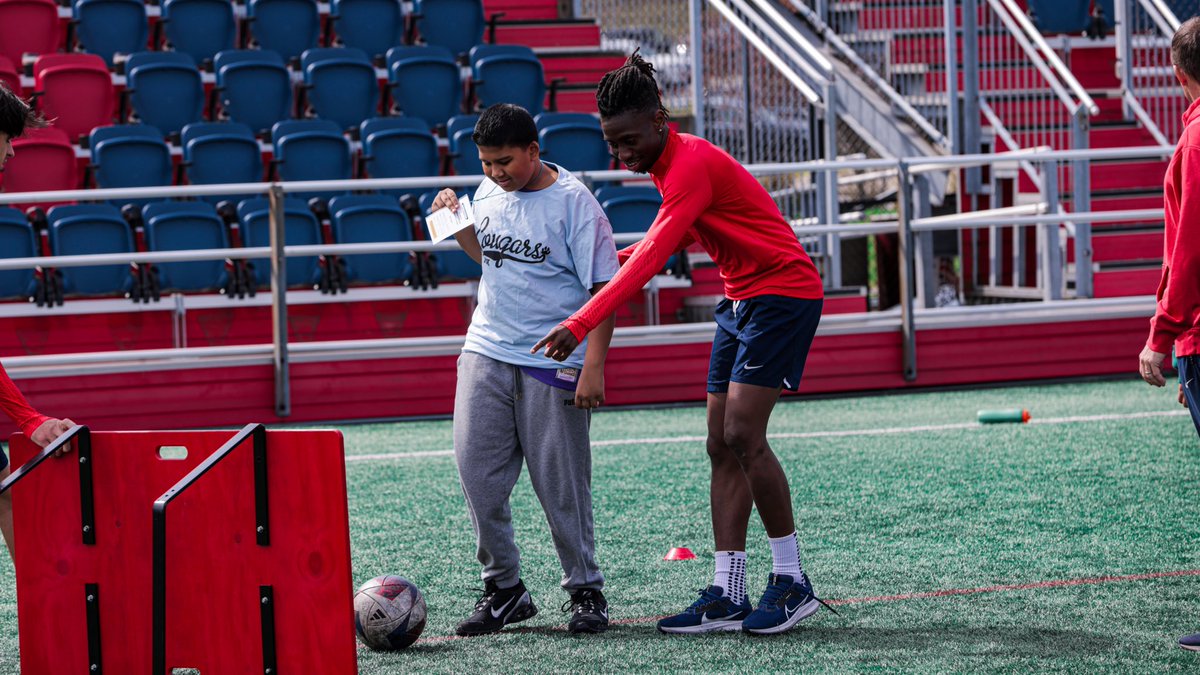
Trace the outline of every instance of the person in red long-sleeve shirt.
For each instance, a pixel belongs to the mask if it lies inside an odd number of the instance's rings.
[[[714,259],[723,280],[725,297],[718,305],[707,389],[708,451],[712,470],[711,503],[717,565],[713,581],[687,610],[658,622],[659,630],[666,633],[697,633],[731,630],[768,634],[784,632],[819,609],[820,603],[800,563],[788,477],[766,441],[767,423],[783,388],[796,391],[820,317],[824,289],[818,272],[767,191],[729,154],[703,139],[670,130],[652,66],[634,52],[624,66],[605,75],[596,92],[604,137],[615,157],[631,171],[650,173],[664,201],[644,240],[620,253],[621,269],[611,282],[574,314],[551,331],[532,349],[558,361],[568,356],[585,336],[644,286],[672,255],[695,241]],[[770,540],[774,568],[757,609],[748,602],[745,577],[747,528],[752,506],[757,507]]]
[[[22,432],[41,447],[46,447],[75,424],[70,419],[53,419],[40,414],[32,408],[0,364],[0,407]],[[46,125],[42,118],[4,85],[0,83],[0,171],[14,154],[12,142],[28,128],[37,128]],[[11,493],[5,492],[0,498],[0,530],[11,554],[13,546]],[[0,482],[10,475],[7,456],[0,451]]]
[[[1189,408],[1196,429],[1200,433],[1200,18],[1191,18],[1183,23],[1172,39],[1171,52],[1174,74],[1189,105],[1183,116],[1184,128],[1164,179],[1164,212],[1165,220],[1163,265],[1155,312],[1150,324],[1149,337],[1139,357],[1139,374],[1149,384],[1160,388],[1166,384],[1161,367],[1174,346],[1180,380],[1178,401]],[[1200,652],[1200,632],[1179,638],[1180,647]]]

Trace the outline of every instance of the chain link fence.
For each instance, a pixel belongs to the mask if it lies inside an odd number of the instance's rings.
[[[655,66],[665,105],[675,117],[688,117],[692,115],[692,80],[689,0],[657,0],[645,2],[638,0],[575,0],[576,17],[597,19],[601,29],[601,49],[628,54],[639,48],[643,57]]]

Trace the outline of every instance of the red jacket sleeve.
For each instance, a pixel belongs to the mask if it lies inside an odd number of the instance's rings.
[[[665,264],[669,257],[689,241],[689,230],[712,202],[712,185],[704,167],[699,164],[681,164],[674,168],[669,178],[663,185],[663,203],[645,238],[633,247],[625,249],[622,253],[632,249],[632,254],[626,257],[619,272],[604,288],[562,324],[580,341],[593,329],[642,288]]]
[[[49,418],[40,414],[32,408],[13,382],[1,365],[0,367],[0,406],[26,436],[31,436],[34,431]]]
[[[619,265],[624,265],[633,255],[641,242],[637,242],[617,252]],[[681,240],[675,253],[678,253],[695,243],[697,240],[693,229],[689,229]]]
[[[1181,156],[1181,173],[1186,179],[1180,190],[1180,208],[1176,227],[1167,233],[1173,240],[1164,242],[1163,272],[1157,295],[1157,304],[1147,344],[1154,352],[1169,354],[1174,343],[1180,334],[1190,329],[1200,327],[1196,322],[1200,315],[1200,294],[1195,285],[1200,276],[1200,184],[1200,148],[1187,148]]]

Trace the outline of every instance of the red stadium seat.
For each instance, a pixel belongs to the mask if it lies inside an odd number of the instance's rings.
[[[74,189],[79,187],[78,165],[74,149],[65,133],[57,128],[31,130],[13,142],[14,155],[5,166],[3,190],[10,193]]]
[[[14,64],[20,64],[23,53],[46,54],[56,52],[61,42],[61,32],[57,4],[52,0],[0,0],[0,56],[6,57]]]
[[[93,128],[113,124],[114,92],[111,78],[104,60],[98,56],[86,54],[47,54],[39,57],[34,63],[35,93],[38,97],[38,107],[48,119],[54,120],[53,125],[65,132],[73,141],[89,133]]]
[[[16,67],[10,59],[0,55],[0,82],[2,82],[7,86],[9,90],[22,97],[22,87],[20,81],[20,76]]]

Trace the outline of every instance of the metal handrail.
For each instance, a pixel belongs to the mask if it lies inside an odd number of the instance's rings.
[[[834,72],[834,66],[827,56],[814,46],[776,9],[772,3],[761,0],[753,0],[758,8],[772,19],[815,63],[814,65],[818,67],[830,77]]]
[[[945,136],[931,125],[927,119],[922,115],[881,76],[841,39],[839,35],[821,20],[819,16],[801,0],[789,0],[791,6],[821,33],[827,44],[838,52],[839,56],[847,60],[866,80],[910,121],[914,124],[931,140],[943,146],[947,144]]]
[[[270,365],[272,357],[271,343],[222,347],[199,347],[71,354],[5,357],[5,368],[14,380],[80,373],[109,374],[228,365]],[[945,329],[1084,320],[1094,320],[1146,317],[1153,307],[1154,296],[1127,297],[930,309],[915,308],[915,322],[925,329]],[[288,346],[297,364],[346,360],[406,358],[456,354],[461,351],[464,335],[293,343]],[[617,327],[613,337],[613,348],[710,342],[715,325],[711,322],[628,327]],[[818,336],[898,331],[901,320],[899,310],[893,309],[885,312],[853,313],[824,316],[817,331]]]
[[[1100,113],[1098,106],[1054,51],[1048,45],[1034,26],[1012,0],[988,0],[998,16],[1021,46],[1034,65],[1046,80],[1057,97],[1073,112],[1079,104],[1092,115]],[[1064,87],[1069,88],[1075,99],[1071,98]]]
[[[38,192],[0,193],[0,204],[39,202],[98,201],[229,195],[264,195],[276,186],[285,193],[390,190],[437,187],[477,186],[483,175],[470,176],[432,176],[426,177],[242,183],[232,184],[46,191]],[[750,164],[745,167],[752,175],[765,176],[773,174],[854,170],[896,169],[900,163],[910,165],[910,174],[943,170],[947,168],[983,166],[1004,161],[1037,159],[1043,161],[1146,159],[1168,157],[1176,150],[1173,145],[1123,148],[1068,150],[1052,150],[1045,146],[1005,152],[875,159],[817,160],[807,162]],[[571,172],[583,182],[646,180],[646,176],[623,170]]]
[[[1177,32],[1182,22],[1177,18],[1173,11],[1161,0],[1138,0],[1151,18],[1157,23],[1160,30],[1165,36],[1170,36]]]
[[[788,32],[793,42],[786,41],[771,23],[758,16],[744,0],[726,0],[735,7],[760,31],[770,39],[776,50],[782,51],[786,55],[814,82],[822,82],[830,80],[833,76],[833,65],[790,26],[784,25],[785,29],[792,29]],[[804,57],[791,46],[796,43],[804,53]]]
[[[1134,116],[1153,137],[1161,145],[1166,146],[1171,144],[1158,126],[1152,119],[1133,93],[1126,88],[1122,93],[1122,98]]]
[[[806,82],[796,74],[795,70],[780,58],[778,54],[757,35],[748,25],[720,0],[708,0],[709,4],[714,8],[765,58],[790,82],[797,88],[809,103],[815,105],[821,103],[821,96]]]

